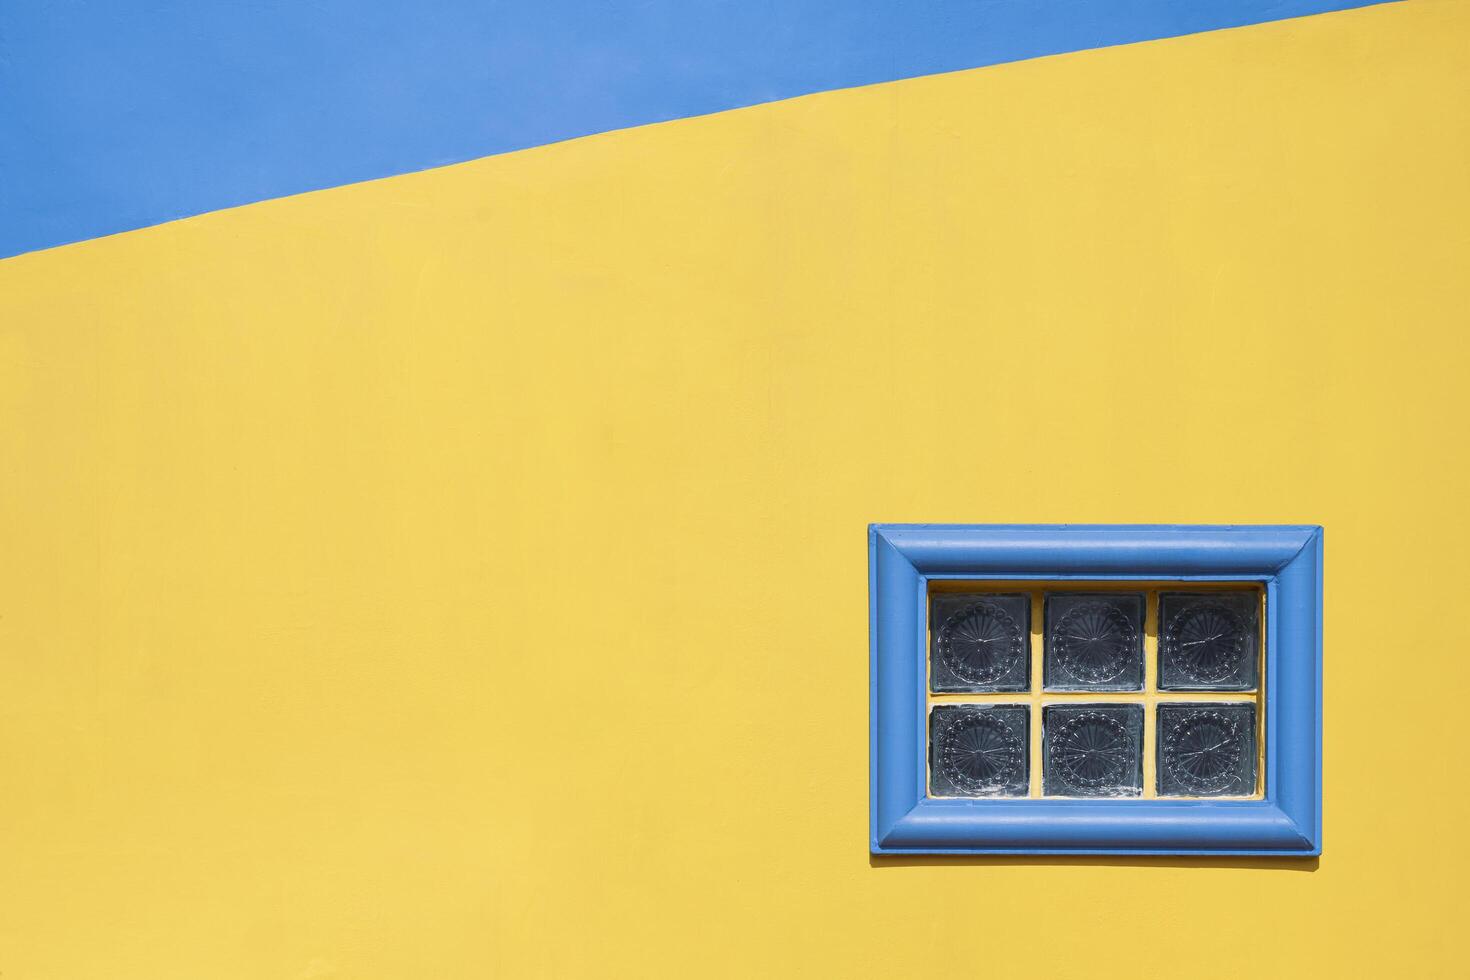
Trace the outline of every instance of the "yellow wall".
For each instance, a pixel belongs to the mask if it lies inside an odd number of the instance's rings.
[[[0,263],[0,971],[6,980],[615,976],[914,976],[934,967],[980,976],[1124,977],[1223,976],[1444,976],[1455,972],[1464,905],[1467,485],[1467,230],[1470,226],[1470,3],[1426,0],[849,91],[610,135],[222,213]],[[1058,859],[870,862],[867,847],[867,521],[1323,522],[1328,529],[1325,855],[1317,862]]]

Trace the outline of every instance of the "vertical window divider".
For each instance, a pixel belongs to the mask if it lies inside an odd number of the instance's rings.
[[[1029,739],[1030,765],[1028,798],[1038,799],[1043,796],[1042,775],[1042,738],[1044,659],[1044,590],[1032,589],[1029,594],[1031,605],[1031,629],[1030,640],[1031,660],[1029,701],[1030,711],[1030,724]]]
[[[1144,649],[1144,682],[1143,686],[1144,720],[1142,753],[1143,773],[1142,798],[1149,799],[1157,797],[1157,727],[1158,673],[1159,590],[1150,588],[1146,593],[1143,639]]]

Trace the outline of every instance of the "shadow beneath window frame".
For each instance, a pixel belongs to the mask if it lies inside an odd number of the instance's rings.
[[[926,867],[1102,867],[1234,869],[1265,870],[1314,873],[1319,869],[1320,857],[1260,857],[1184,855],[1180,856],[1068,855],[869,855],[869,867],[876,869]]]

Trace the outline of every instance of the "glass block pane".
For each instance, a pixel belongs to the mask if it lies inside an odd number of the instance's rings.
[[[940,705],[930,712],[930,788],[933,796],[1027,796],[1029,780],[1029,708],[1024,705]]]
[[[1142,705],[1048,705],[1043,710],[1043,783],[1045,796],[1096,797],[1138,796],[1142,787],[1142,741],[1144,717]]]
[[[1158,792],[1161,796],[1247,796],[1255,792],[1257,780],[1256,710],[1255,704],[1161,704],[1158,708],[1157,730]]]
[[[1162,593],[1160,597],[1159,687],[1164,690],[1201,690],[1242,691],[1255,689],[1257,683],[1259,652],[1259,598],[1257,592]]]
[[[1134,691],[1142,689],[1144,676],[1144,649],[1143,642],[1145,599],[1142,593],[1050,593],[1045,596],[1044,669],[1046,689],[1061,691]]]
[[[931,689],[936,692],[1016,692],[1029,690],[1030,658],[1030,596],[1025,594],[968,594],[936,594],[931,597],[930,616],[930,671]]]

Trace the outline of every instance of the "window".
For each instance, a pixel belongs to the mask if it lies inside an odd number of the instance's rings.
[[[1168,583],[1065,582],[1017,583],[935,579],[928,581],[928,795],[937,798],[1251,798],[1261,794],[1260,688],[1264,591],[1255,583],[1193,583],[1185,591]]]
[[[1321,530],[1310,527],[949,526],[874,525],[870,530],[870,623],[872,635],[871,848],[874,853],[1088,853],[1314,854],[1320,851],[1320,690]]]

